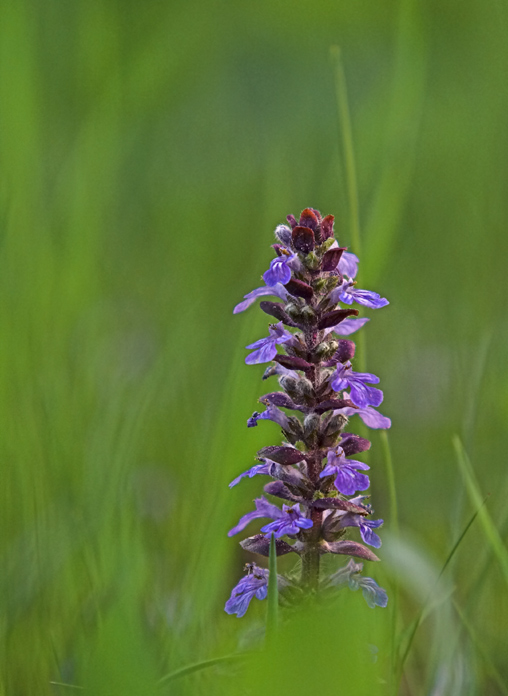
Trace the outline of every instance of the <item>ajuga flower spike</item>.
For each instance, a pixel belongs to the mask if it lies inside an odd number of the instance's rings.
[[[247,364],[271,363],[262,379],[276,376],[282,389],[260,397],[265,411],[255,411],[246,424],[255,427],[260,420],[271,420],[281,427],[284,440],[281,445],[264,447],[257,455],[258,463],[239,475],[229,486],[235,486],[245,477],[268,476],[274,479],[263,487],[266,494],[284,501],[281,508],[263,496],[255,500],[255,510],[246,513],[230,531],[229,537],[241,532],[255,519],[266,520],[259,533],[240,542],[244,549],[268,557],[271,534],[275,536],[277,555],[298,554],[301,559],[301,574],[297,580],[278,577],[281,589],[293,588],[292,597],[302,592],[319,592],[346,585],[355,590],[361,588],[369,606],[387,606],[387,593],[370,578],[362,576],[363,564],[350,559],[345,566],[327,577],[320,577],[320,557],[327,553],[346,555],[368,561],[380,560],[368,547],[380,548],[381,540],[375,531],[384,521],[371,519],[372,508],[363,502],[367,496],[357,494],[367,490],[370,484],[366,464],[351,457],[370,448],[370,441],[345,430],[351,417],[357,414],[369,428],[390,428],[391,420],[376,410],[383,400],[383,391],[371,385],[378,384],[379,378],[369,373],[354,372],[352,364],[356,344],[342,337],[351,335],[367,322],[352,305],[376,309],[387,305],[388,301],[376,293],[355,288],[359,258],[338,245],[334,237],[333,216],[322,217],[318,210],[306,208],[298,220],[288,215],[289,226],[279,225],[276,229],[275,257],[263,277],[265,285],[249,292],[233,313],[243,312],[259,298],[272,296],[280,301],[261,301],[260,308],[276,321],[269,326],[269,335],[248,346]],[[264,599],[267,595],[268,571],[249,562],[246,574],[234,588],[225,608],[226,612],[243,617],[252,598]],[[348,537],[358,534],[364,543]]]

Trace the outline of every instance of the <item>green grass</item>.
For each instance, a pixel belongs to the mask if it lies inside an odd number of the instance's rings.
[[[505,262],[507,254],[507,9],[499,3],[418,3],[414,0],[380,3],[226,3],[93,0],[83,3],[21,1],[2,4],[0,27],[0,548],[0,695],[90,693],[103,696],[173,693],[183,696],[262,693],[395,694],[394,645],[405,645],[419,615],[423,613],[405,662],[400,696],[506,694],[505,629],[508,619],[506,494],[507,340]],[[388,442],[374,434],[370,458],[375,512],[385,519],[381,562],[368,570],[391,594],[388,611],[368,610],[360,594],[343,591],[324,612],[303,610],[287,622],[282,610],[270,650],[260,650],[267,603],[254,602],[242,621],[223,613],[223,605],[249,557],[225,534],[260,491],[255,479],[229,491],[227,482],[248,467],[258,449],[279,439],[276,426],[244,428],[262,390],[261,369],[244,366],[244,346],[260,337],[267,322],[256,309],[233,318],[232,308],[268,267],[274,226],[308,205],[336,215],[341,245],[362,245],[361,283],[389,297],[391,306],[370,316],[363,355],[368,370],[380,375],[385,394],[382,411],[393,419]],[[336,78],[347,91],[339,102],[350,120],[344,142],[337,113]],[[478,515],[435,586],[448,553],[477,510]],[[331,46],[341,46],[340,68],[330,62]],[[354,190],[348,147],[354,152]],[[375,661],[365,644],[378,649]],[[291,563],[280,558],[279,573]],[[247,652],[253,659],[229,659]]]

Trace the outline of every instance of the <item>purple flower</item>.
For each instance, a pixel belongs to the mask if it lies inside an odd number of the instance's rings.
[[[360,574],[363,569],[363,563],[356,563],[352,558],[346,566],[340,569],[329,578],[330,585],[343,585],[347,584],[351,590],[355,591],[361,588],[364,599],[368,602],[369,607],[374,608],[375,606],[386,607],[388,602],[388,597],[386,591],[382,588],[371,578],[361,576]]]
[[[255,465],[248,470],[242,473],[231,482],[228,486],[231,488],[237,485],[243,478],[247,477],[251,478],[258,474],[269,475],[271,467],[274,463],[270,460],[266,460],[265,463]]]
[[[288,292],[281,283],[277,283],[273,286],[268,286],[257,288],[244,296],[244,300],[235,306],[233,313],[236,314],[242,312],[255,302],[256,299],[262,296],[271,296],[269,295],[277,296],[285,302],[288,296]]]
[[[274,533],[276,539],[286,534],[296,534],[301,529],[312,527],[312,520],[304,517],[300,512],[299,505],[289,506],[284,505],[282,510],[270,503],[263,497],[255,499],[256,510],[246,514],[239,521],[237,525],[228,532],[228,536],[233,536],[242,531],[254,519],[266,517],[270,518],[275,521],[266,525],[260,530],[268,535]]]
[[[346,459],[343,449],[339,445],[334,449],[329,449],[327,457],[327,464],[320,474],[320,479],[328,476],[337,475],[334,483],[337,490],[344,495],[352,495],[358,491],[364,491],[369,487],[370,483],[368,476],[364,474],[359,473],[358,470],[368,470],[370,467],[365,463],[354,460]]]
[[[259,567],[255,564],[247,564],[248,574],[240,580],[236,586],[232,590],[230,598],[225,605],[225,611],[229,614],[236,614],[239,619],[246,613],[251,600],[255,597],[261,600],[266,598],[267,594],[268,576],[268,571]]]
[[[277,407],[270,404],[267,407],[265,411],[261,413],[256,411],[252,415],[247,422],[247,427],[256,427],[258,420],[270,420],[280,425],[282,429],[288,431],[291,429],[290,422],[288,418],[283,411],[282,411]]]
[[[358,409],[347,407],[340,410],[340,412],[349,417],[357,414],[369,428],[376,429],[387,429],[391,427],[391,419],[383,415],[370,406],[365,407],[367,408],[358,408]]]
[[[313,525],[312,520],[303,516],[300,512],[300,508],[299,504],[292,506],[288,506],[284,504],[279,518],[261,528],[261,532],[265,533],[265,535],[269,535],[273,533],[276,539],[280,538],[285,535],[293,535],[298,533],[302,529],[310,529]]]
[[[376,548],[380,548],[381,544],[381,539],[373,530],[379,527],[383,524],[383,520],[369,520],[361,515],[353,513],[346,513],[342,518],[339,525],[343,528],[352,526],[359,527],[361,536],[364,542]]]
[[[388,600],[387,592],[382,588],[378,586],[376,582],[371,578],[362,576],[358,574],[352,574],[348,583],[351,590],[355,591],[361,588],[363,596],[370,608],[378,606],[383,608],[387,606]]]
[[[354,254],[350,252],[343,252],[338,265],[338,269],[341,274],[347,276],[351,279],[355,279],[358,269],[358,265],[359,261],[358,257]]]
[[[358,289],[354,288],[354,282],[350,281],[344,281],[341,286],[332,291],[330,295],[330,302],[337,303],[339,300],[346,304],[351,305],[354,301],[361,305],[371,308],[380,308],[389,304],[388,300],[384,299],[377,293],[370,291]]]
[[[228,532],[228,536],[233,536],[243,530],[252,520],[265,517],[273,519],[278,519],[283,513],[277,506],[267,501],[263,496],[254,500],[256,510],[246,514],[239,521],[237,525]]]
[[[355,288],[352,282],[344,282],[341,288],[340,301],[347,304],[351,305],[354,301],[361,305],[375,309],[376,308],[380,308],[389,304],[387,299],[382,297],[377,293],[370,291],[358,289]]]
[[[337,392],[350,387],[350,397],[352,402],[357,406],[361,408],[365,408],[369,406],[379,406],[383,399],[383,391],[373,387],[369,387],[364,383],[379,383],[379,378],[373,374],[367,373],[357,373],[353,371],[350,361],[345,362],[347,363],[337,365],[335,374],[332,375],[331,384],[332,389]]]
[[[286,343],[293,339],[293,334],[284,328],[282,322],[278,322],[269,326],[269,336],[247,346],[248,349],[256,349],[244,359],[247,364],[257,364],[271,361],[277,353],[277,344]]]
[[[290,254],[289,252],[284,253],[285,250],[281,250],[283,254],[282,256],[278,256],[271,261],[269,269],[263,274],[263,278],[267,286],[274,286],[278,283],[285,285],[291,278],[291,262],[298,256],[294,253]]]

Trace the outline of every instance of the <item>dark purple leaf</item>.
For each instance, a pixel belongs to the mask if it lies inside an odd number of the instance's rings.
[[[335,326],[345,319],[350,316],[356,316],[359,314],[358,310],[352,309],[337,309],[322,316],[318,324],[318,329],[323,329]]]
[[[334,496],[333,498],[324,498],[316,500],[312,503],[312,507],[319,509],[338,509],[366,516],[369,512],[366,509],[347,500],[343,500]]]
[[[264,486],[264,492],[270,495],[290,501],[299,503],[304,502],[303,498],[292,493],[288,487],[281,481],[272,481]]]
[[[293,229],[292,234],[293,245],[295,249],[303,253],[307,254],[315,248],[315,238],[313,230],[309,227],[299,225]],[[316,224],[317,226],[317,219]]]
[[[296,279],[292,279],[287,284],[286,282],[285,287],[292,296],[301,297],[305,299],[312,299],[314,292],[311,286],[302,281]]]
[[[321,270],[327,272],[332,271],[336,269],[343,252],[345,251],[345,248],[334,248],[327,251],[324,255],[322,261]]]
[[[289,369],[294,370],[302,370],[306,371],[314,367],[314,366],[301,358],[279,354],[274,357],[274,361]]]
[[[266,458],[283,465],[292,465],[305,460],[305,454],[296,448],[281,446],[268,446],[261,449],[258,453],[258,457],[262,459]]]
[[[355,434],[349,433],[344,433],[340,442],[340,445],[344,451],[347,457],[370,449],[371,445],[370,441]]]
[[[380,559],[369,549],[362,544],[351,540],[341,540],[343,541],[332,542],[328,542],[325,547],[332,553],[353,556],[371,561],[379,561]]]
[[[298,326],[287,314],[282,303],[273,302],[269,301],[260,301],[260,307],[264,312],[273,317],[281,321],[288,326]]]
[[[275,392],[264,395],[258,399],[262,403],[268,403],[274,405],[278,407],[286,408],[294,410],[301,410],[285,392]]]
[[[240,544],[243,549],[252,553],[256,553],[269,558],[270,539],[262,534],[258,534],[241,541]],[[291,545],[281,539],[276,539],[275,542],[277,556],[282,556],[294,551]]]
[[[334,224],[334,215],[328,215],[321,221],[321,227],[323,239],[326,239],[334,236],[334,232],[333,228]]]
[[[299,225],[310,228],[314,231],[318,225],[319,220],[314,210],[309,208],[307,208],[302,211],[299,221]]]
[[[341,409],[346,407],[355,408],[354,404],[348,399],[329,399],[331,400],[324,401],[317,405],[314,409],[317,413],[321,414],[327,411]]]
[[[289,214],[286,218],[290,225],[293,230],[298,224],[298,223],[296,219],[293,215]]]

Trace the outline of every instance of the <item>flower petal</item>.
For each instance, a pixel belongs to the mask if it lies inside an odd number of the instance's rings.
[[[349,318],[344,320],[333,329],[336,334],[340,336],[346,336],[350,335],[358,330],[364,326],[370,319],[368,318]]]
[[[391,419],[380,413],[370,406],[369,407],[356,409],[349,407],[341,409],[340,412],[349,417],[358,414],[363,421],[369,428],[376,429],[387,429],[391,427]]]

